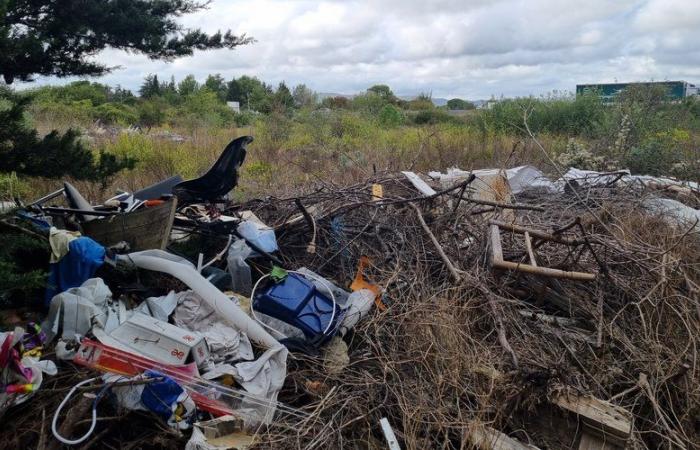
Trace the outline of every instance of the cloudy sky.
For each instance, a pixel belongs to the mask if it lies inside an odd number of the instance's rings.
[[[215,0],[207,10],[181,19],[186,26],[211,31],[230,29],[254,37],[258,42],[238,49],[204,52],[169,63],[148,60],[142,56],[107,50],[98,57],[107,64],[122,66],[111,74],[101,78],[102,82],[137,89],[145,75],[151,73],[179,79],[190,73],[202,80],[210,73],[219,73],[228,78],[248,74],[274,84],[284,80],[290,85],[304,83],[318,92],[355,93],[377,83],[389,84],[398,95],[431,92],[434,97],[457,97],[476,99],[504,96],[542,95],[555,90],[573,90],[576,83],[676,79],[700,83],[700,0],[367,0],[359,1],[253,0]]]

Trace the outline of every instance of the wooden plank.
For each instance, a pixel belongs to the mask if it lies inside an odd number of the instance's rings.
[[[176,208],[176,198],[157,206],[142,208],[135,211],[104,219],[86,222],[81,225],[85,234],[103,245],[108,246],[124,241],[128,243],[132,251],[137,251],[149,249],[164,249],[169,239]]]
[[[415,188],[425,196],[431,196],[437,194],[437,192],[415,173],[410,171],[402,171],[401,173],[408,179]]]
[[[472,445],[482,450],[540,450],[536,446],[525,444],[498,431],[490,427],[483,425],[479,425],[472,428],[468,438]]]
[[[565,271],[558,269],[543,267],[533,266],[529,264],[517,263],[509,261],[493,261],[492,266],[496,268],[507,270],[514,270],[527,273],[555,278],[568,279],[584,281],[590,281],[595,280],[596,276],[595,274],[572,271]]]
[[[530,259],[530,264],[535,267],[537,267],[537,264],[534,253],[531,240],[530,235],[528,231],[524,231],[524,236],[526,249]]]
[[[372,200],[375,201],[381,200],[383,197],[383,186],[380,184],[375,183],[374,185],[373,183],[371,188],[372,194]]]
[[[616,444],[627,442],[632,430],[632,415],[625,409],[608,402],[589,396],[579,396],[572,394],[562,394],[555,397],[553,401],[558,406],[579,416],[588,432],[598,436],[606,440],[611,440]]]
[[[494,265],[503,262],[503,257],[501,241],[500,236],[500,228],[496,225],[492,224],[490,227],[489,241],[491,249],[491,264]]]
[[[523,234],[527,232],[532,236],[539,239],[550,241],[573,246],[583,244],[583,241],[575,240],[541,231],[531,229],[515,224],[492,220],[489,224],[496,225],[505,230],[511,231],[516,233]]]
[[[574,241],[561,241],[562,238],[552,236],[542,232],[530,230],[522,227],[497,221],[490,221],[490,227],[489,240],[491,248],[491,267],[506,270],[514,270],[526,273],[555,278],[570,279],[582,281],[590,281],[595,280],[596,276],[595,274],[541,267],[531,264],[519,263],[503,260],[502,248],[500,236],[500,229],[502,228],[516,233],[520,233],[525,235],[526,246],[531,259],[534,263],[534,255],[530,238],[530,234],[548,240],[552,240],[562,243],[568,243]]]
[[[389,448],[389,450],[401,450],[400,446],[393,430],[391,426],[386,417],[380,419],[381,427]]]
[[[618,450],[624,448],[614,444],[612,442],[594,434],[590,433],[586,430],[584,430],[581,436],[579,443],[578,450]]]

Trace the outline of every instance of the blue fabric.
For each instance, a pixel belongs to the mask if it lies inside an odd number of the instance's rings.
[[[50,264],[50,269],[45,298],[45,303],[47,307],[54,296],[68,289],[81,286],[86,280],[93,277],[96,270],[103,264],[106,251],[104,247],[88,237],[79,237],[69,243],[69,252],[57,263]]]
[[[156,381],[145,385],[141,395],[141,401],[147,408],[161,417],[167,422],[173,414],[174,406],[177,402],[178,397],[185,391],[172,379],[156,371],[149,370],[144,373],[149,378],[163,378],[163,381]]]
[[[34,226],[43,231],[48,231],[52,225],[45,220],[33,214],[31,214],[25,211],[17,211],[16,216],[22,219],[26,220]]]

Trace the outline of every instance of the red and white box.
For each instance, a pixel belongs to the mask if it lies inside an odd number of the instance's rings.
[[[138,353],[163,363],[179,365],[193,362],[199,366],[209,358],[209,351],[205,338],[198,333],[183,329],[171,324],[141,313],[135,313],[126,321],[110,333],[111,337]]]

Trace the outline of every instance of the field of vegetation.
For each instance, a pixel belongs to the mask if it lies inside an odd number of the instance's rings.
[[[691,98],[681,102],[667,102],[663,89],[644,88],[627,90],[615,104],[604,104],[593,94],[581,96],[554,93],[548,97],[508,99],[493,102],[489,109],[475,109],[471,103],[455,98],[445,107],[435,107],[427,94],[407,102],[396,97],[388,86],[377,84],[358,96],[320,98],[303,84],[290,89],[282,82],[276,88],[247,75],[227,82],[220,75],[212,75],[202,85],[192,77],[162,82],[155,76],[147,77],[137,95],[127,90],[81,80],[64,86],[44,86],[23,92],[31,98],[27,122],[42,134],[55,130],[77,129],[92,152],[111,154],[128,161],[130,168],[96,181],[77,183],[90,199],[98,202],[116,189],[136,189],[178,172],[187,179],[205,171],[231,138],[246,134],[254,136],[237,194],[240,198],[284,193],[287,189],[310,188],[319,183],[349,183],[374,171],[411,169],[421,171],[459,166],[464,169],[532,164],[553,175],[570,166],[586,169],[609,170],[628,168],[634,173],[661,174],[697,181],[700,176],[700,101]],[[18,195],[25,199],[45,194],[61,181],[2,174],[0,193],[6,200]],[[242,111],[236,114],[225,102],[238,100]],[[547,154],[529,137],[532,132]]]

